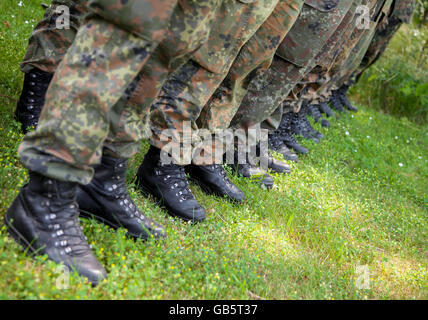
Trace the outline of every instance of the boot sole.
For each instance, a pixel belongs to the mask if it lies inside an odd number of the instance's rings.
[[[126,233],[130,236],[136,240],[139,239],[145,241],[147,241],[148,237],[144,238],[140,236],[138,236],[128,231],[124,226],[120,226],[113,223],[109,220],[107,220],[97,215],[81,209],[79,209],[80,213],[80,217],[91,220],[92,219],[104,224],[111,228],[115,230],[122,228],[126,229]],[[156,238],[157,240],[162,239],[160,238]]]
[[[232,198],[231,197],[227,195],[221,194],[217,192],[207,185],[197,179],[190,176],[189,180],[197,185],[207,194],[216,196],[220,198],[225,199],[230,202],[235,204],[239,204],[243,203],[243,201]]]
[[[189,218],[181,216],[182,215],[177,214],[168,208],[163,199],[155,195],[150,192],[148,187],[144,185],[140,180],[137,184],[138,189],[147,197],[149,197],[153,198],[154,202],[160,206],[160,207],[165,209],[170,216],[180,219],[186,222],[198,223],[202,222],[206,220],[206,218],[200,219]]]

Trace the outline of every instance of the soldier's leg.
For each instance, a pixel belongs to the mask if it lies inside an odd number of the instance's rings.
[[[253,125],[257,125],[270,116],[283,102],[289,95],[291,91],[295,86],[308,72],[308,66],[316,57],[330,38],[335,32],[349,10],[356,10],[352,7],[353,1],[341,1],[337,7],[333,7],[326,11],[305,4],[297,21],[285,38],[277,52],[270,68],[264,73],[254,78],[250,84],[249,89],[241,104],[241,105],[232,122],[233,127],[242,127],[247,128]],[[319,25],[320,27],[313,30],[313,25]],[[290,47],[290,43],[296,44]]]
[[[270,117],[271,113],[276,109],[276,115],[280,114],[278,107],[289,97],[294,99],[294,94],[289,94],[309,71],[318,54],[323,51],[330,38],[339,30],[343,28],[342,22],[350,11],[355,12],[356,6],[353,1],[342,1],[338,6],[327,12],[321,12],[309,6],[305,5],[300,17],[287,36],[279,50],[270,69],[261,77],[254,80],[250,85],[249,90],[232,122],[233,126],[247,128],[261,122],[265,119],[268,120],[261,126],[271,128],[278,125],[280,117]],[[290,132],[286,141],[290,147],[301,153],[307,153],[307,149],[300,146]],[[283,151],[285,157],[297,160],[282,143],[278,150]],[[323,26],[314,33],[312,26],[317,25]],[[292,120],[292,113],[286,119]],[[316,22],[314,25],[308,21]],[[290,47],[290,43],[296,44]],[[286,126],[285,121],[282,123]]]
[[[146,108],[147,115],[149,114],[151,105],[158,94],[168,75],[188,61],[193,53],[198,49],[206,42],[216,16],[218,8],[224,0],[179,0],[172,17],[166,39],[162,41],[143,68],[133,84],[132,92],[130,97],[124,97],[122,103],[126,103],[129,107],[142,108]]]
[[[198,121],[198,126],[212,131],[228,128],[232,119],[241,103],[253,78],[260,74],[264,73],[270,65],[277,49],[293,25],[297,18],[304,2],[300,0],[279,1],[274,11],[265,22],[257,31],[253,37],[244,45],[234,62],[226,78],[202,111]],[[267,155],[267,167],[279,173],[290,173],[290,167],[268,155]],[[249,172],[255,173],[259,171],[255,166],[256,162],[251,162],[253,165],[250,170],[245,170],[252,164],[248,163],[244,164],[235,163],[232,167],[239,174],[248,177]],[[211,152],[214,155],[216,151],[213,145]],[[210,146],[208,144],[203,150],[208,150]],[[228,147],[225,143],[224,150]],[[239,160],[236,156],[234,160]],[[255,148],[253,152],[258,149],[260,148]]]
[[[43,106],[46,92],[53,75],[58,65],[62,60],[66,52],[74,40],[82,18],[86,12],[86,0],[54,0],[49,8],[47,8],[43,18],[37,25],[31,34],[26,54],[21,64],[21,70],[25,73],[23,89],[15,112],[16,119],[21,122],[23,131],[26,132],[28,127],[36,127],[41,110]],[[69,22],[69,26],[61,26],[61,17],[69,12],[67,23]],[[63,10],[68,8],[68,12]]]
[[[161,149],[171,141],[161,141],[162,130],[169,129],[177,136],[177,142],[184,121],[190,120],[195,128],[197,127],[195,123],[200,114],[201,110],[227,75],[234,60],[243,46],[273,11],[278,1],[265,0],[252,3],[245,3],[238,1],[227,1],[223,3],[219,13],[219,17],[207,43],[198,50],[189,62],[172,74],[162,89],[151,114],[153,136],[150,144]],[[177,163],[183,162],[182,159],[175,159]]]
[[[110,212],[104,214],[105,221],[112,226],[125,226],[131,235],[143,238],[150,235],[162,237],[164,232],[162,228],[144,217],[130,200],[123,183],[123,169],[126,159],[114,159],[102,156],[102,147],[109,130],[109,112],[139,71],[162,38],[175,2],[170,2],[171,11],[166,6],[159,7],[159,1],[145,1],[145,10],[139,10],[136,17],[131,14],[135,32],[123,29],[108,21],[125,19],[124,24],[130,18],[129,7],[137,3],[118,3],[113,0],[99,0],[108,14],[102,19],[98,16],[93,17],[81,26],[72,45],[58,67],[47,94],[45,107],[42,113],[40,125],[35,132],[27,134],[19,149],[19,156],[24,166],[30,170],[30,183],[24,187],[7,212],[5,219],[9,231],[15,238],[28,245],[29,250],[48,255],[50,259],[61,263],[87,277],[95,283],[106,277],[105,271],[93,255],[83,235],[78,222],[77,183],[88,184],[93,177],[94,165],[99,164],[97,177],[104,201],[110,205]],[[110,179],[102,179],[103,174],[109,175]],[[110,184],[115,178],[116,184]],[[116,10],[112,11],[112,4]]]
[[[218,13],[217,19],[208,41],[193,56],[191,60],[171,75],[163,87],[150,115],[152,133],[151,148],[143,164],[140,168],[138,177],[140,185],[142,186],[158,199],[164,202],[168,200],[157,190],[161,184],[153,173],[160,169],[157,164],[160,156],[161,149],[180,150],[185,123],[188,121],[197,129],[196,122],[202,108],[226,76],[231,65],[242,47],[271,13],[277,3],[277,0],[265,0],[256,2],[250,1],[223,1]],[[244,195],[228,181],[220,166],[214,166],[209,169],[207,165],[204,171],[205,182],[211,177],[226,186],[227,190],[210,189],[209,191],[226,197],[233,201],[242,201]],[[173,159],[174,176],[181,176],[181,180],[177,184],[187,184],[183,165],[191,163],[191,156],[186,159],[182,157],[185,153],[180,152],[178,156]],[[186,204],[186,195],[181,202],[173,204],[168,207],[172,214],[182,215],[181,207]],[[163,140],[164,134],[168,130],[169,135]],[[176,152],[171,152],[173,157]]]
[[[248,89],[248,87],[253,78],[258,74],[264,73],[271,64],[274,54],[296,20],[303,4],[303,0],[286,0],[278,3],[273,12],[247,43],[242,48],[239,54],[233,63],[226,78],[209,101],[204,107],[198,120],[198,126],[212,131],[216,129],[225,129],[229,127],[231,121]]]

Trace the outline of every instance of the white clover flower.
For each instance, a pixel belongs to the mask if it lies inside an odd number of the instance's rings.
[[[348,137],[350,134],[347,130],[345,133]]]
[[[399,166],[402,167],[405,165],[403,163],[399,163]]]
[[[21,0],[18,4],[19,7],[22,7],[23,6],[23,2]]]

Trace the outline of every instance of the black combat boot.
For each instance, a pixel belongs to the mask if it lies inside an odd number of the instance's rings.
[[[70,269],[89,279],[95,285],[106,278],[106,272],[93,254],[79,223],[79,209],[76,200],[76,193],[77,185],[73,183],[63,182],[45,177],[30,171],[30,182],[22,188],[18,196],[7,211],[5,218],[5,223],[11,236],[26,249],[33,253],[44,255],[57,263],[62,263]]]
[[[347,96],[347,91],[349,90],[349,86],[348,86],[344,84],[342,87],[337,90],[339,95],[340,100],[345,107],[349,110],[354,112],[358,112],[358,108],[355,107],[350,101]]]
[[[334,91],[332,91],[332,95],[330,101],[330,103],[333,109],[339,112],[344,112],[345,110],[342,102],[340,98],[339,92],[336,90]]]
[[[298,156],[289,149],[279,137],[278,134],[274,133],[269,135],[269,146],[272,150],[281,154],[282,154],[285,160],[289,160],[291,161],[298,162]]]
[[[291,168],[289,165],[282,161],[276,160],[272,155],[270,151],[268,149],[267,154],[267,164],[268,168],[272,170],[273,172],[281,174],[290,174],[291,172]],[[257,155],[261,156],[260,144],[258,144],[256,149]]]
[[[294,116],[291,123],[291,128],[294,133],[298,135],[300,135],[307,139],[312,140],[319,144],[319,140],[323,138],[322,134],[318,132],[314,129],[313,128],[310,123],[307,119],[306,116],[307,108],[306,106],[302,106],[302,108],[299,113],[294,114]]]
[[[42,71],[34,67],[30,72],[25,74],[23,88],[15,113],[15,119],[20,122],[24,133],[27,133],[29,128],[36,128],[37,126],[39,117],[45,101],[45,96],[48,88],[53,76],[52,74]]]
[[[296,153],[301,154],[308,154],[309,150],[298,143],[295,137],[291,128],[291,123],[294,116],[294,115],[293,111],[288,113],[284,114],[279,128],[278,129],[276,133],[283,142],[284,142],[286,146],[293,149]]]
[[[268,160],[268,166],[273,172],[281,174],[290,174],[291,172],[291,167],[285,163],[274,158],[273,156],[269,155]]]
[[[334,117],[334,112],[333,112],[328,104],[329,103],[323,102],[321,104],[320,102],[319,108],[322,113],[326,114],[327,117]]]
[[[237,186],[231,182],[227,176],[226,172],[222,166],[217,164],[212,165],[200,166],[194,165],[190,165],[186,166],[186,171],[189,175],[192,180],[199,185],[206,193],[215,195],[221,197],[225,197],[232,202],[241,203],[245,200],[245,196],[243,192],[239,190]]]
[[[313,128],[307,117],[308,115],[308,107],[303,105],[300,115],[302,119],[305,130],[306,131],[315,138],[319,140],[323,139],[324,137],[322,134]]]
[[[137,186],[146,194],[152,195],[160,204],[164,205],[171,216],[178,217],[186,221],[199,222],[205,220],[206,216],[205,211],[196,199],[189,188],[184,166],[172,164],[165,165],[161,162],[160,149],[151,146],[142,164],[139,168],[137,175]]]
[[[166,233],[164,228],[150,219],[144,216],[132,200],[127,190],[126,183],[127,159],[119,159],[106,156],[103,156],[101,165],[96,165],[94,177],[89,185],[83,185],[78,188],[77,199],[82,217],[93,218],[115,229],[123,228],[127,229],[129,235],[135,238],[139,238],[145,240],[151,237],[157,239],[166,238]]]
[[[330,127],[330,124],[328,120],[324,119],[321,113],[320,109],[320,105],[316,104],[314,105],[308,105],[308,114],[313,117],[315,121],[321,123],[322,126],[325,127]]]
[[[234,164],[229,164],[233,172],[238,175],[251,180],[255,182],[268,189],[272,189],[274,184],[273,178],[263,170],[259,167],[252,165],[248,159],[248,155],[246,155],[246,159],[243,159],[245,163],[241,164],[239,162],[238,152],[235,150],[234,160]]]

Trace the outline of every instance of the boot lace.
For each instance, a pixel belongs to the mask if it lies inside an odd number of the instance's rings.
[[[79,215],[78,206],[73,199],[66,202],[53,199],[49,193],[48,195],[49,200],[42,201],[41,205],[49,209],[49,214],[44,215],[44,219],[48,224],[48,229],[55,240],[54,246],[60,248],[60,254],[62,255],[77,256],[86,254],[92,247],[87,243],[87,239],[83,232],[83,227],[80,227],[78,215]]]
[[[176,191],[176,196],[180,198],[179,201],[181,202],[194,199],[194,196],[189,188],[189,184],[186,177],[185,170],[184,166],[181,166],[173,164],[164,165],[159,163],[155,170],[155,174],[163,179],[164,182],[170,185],[170,189]]]

